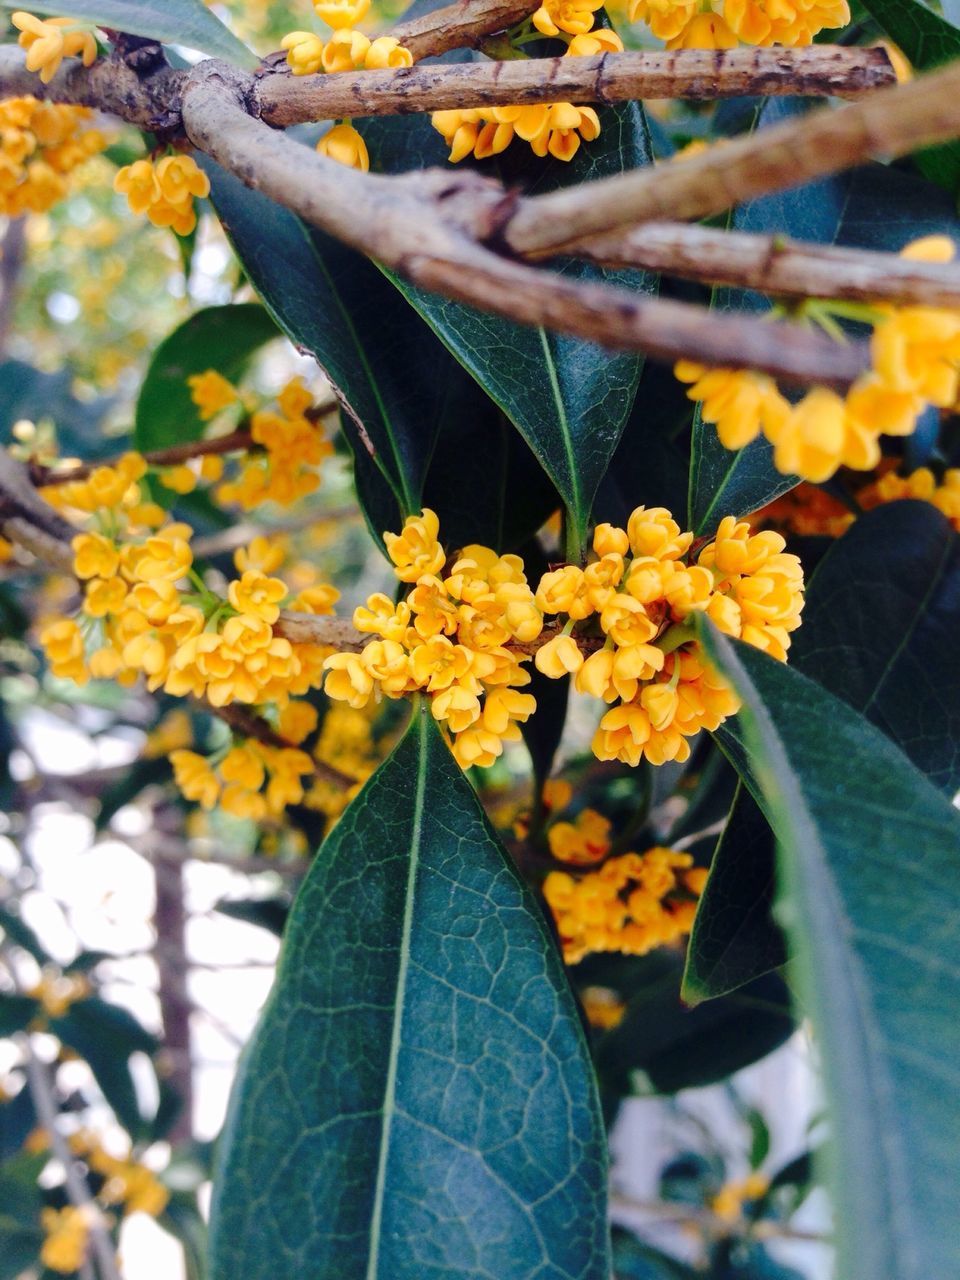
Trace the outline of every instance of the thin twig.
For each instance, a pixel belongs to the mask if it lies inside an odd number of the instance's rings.
[[[578,246],[578,255],[604,265],[641,267],[679,277],[749,289],[780,297],[816,298],[960,308],[960,263],[935,263],[912,261],[887,253],[793,241],[783,236],[720,231],[702,226],[677,223],[650,222],[629,231],[596,236]]]
[[[416,61],[441,54],[451,49],[477,46],[485,36],[508,28],[534,12],[538,6],[538,0],[458,0],[453,4],[443,7],[417,18],[401,22],[392,28],[390,33],[405,47],[409,49]]]
[[[696,1225],[713,1237],[728,1236],[734,1232],[766,1239],[774,1238],[794,1240],[822,1244],[832,1244],[832,1238],[822,1233],[793,1227],[788,1224],[765,1219],[754,1222],[733,1222],[715,1213],[707,1207],[663,1201],[642,1201],[615,1195],[610,1200],[611,1210],[618,1211],[642,1212],[663,1222]]]
[[[513,104],[520,105],[560,101],[607,104],[647,98],[717,99],[734,96],[776,94],[853,97],[895,82],[895,73],[884,49],[813,46],[799,49],[762,49],[650,51],[477,63],[449,66],[421,65],[395,70],[354,72],[300,77],[275,73],[256,80],[253,98],[257,115],[277,128],[307,121]]]
[[[249,428],[244,427],[222,436],[188,442],[146,452],[142,456],[150,466],[172,466],[187,462],[192,459],[240,451],[247,451],[256,446],[252,439]],[[42,487],[56,486],[86,479],[97,467],[117,465],[123,455],[118,455],[101,461],[71,465],[61,470],[56,464],[49,466],[35,462],[29,463],[31,476],[35,485]]]
[[[89,1227],[89,1243],[102,1280],[122,1280],[116,1259],[116,1253],[103,1212],[91,1194],[85,1179],[80,1172],[59,1125],[59,1110],[46,1068],[34,1051],[30,1033],[24,1032],[13,1037],[25,1060],[27,1083],[40,1126],[48,1135],[52,1153],[63,1167],[65,1191],[70,1204],[83,1212]],[[5,953],[6,966],[18,991],[23,992],[15,965]]]

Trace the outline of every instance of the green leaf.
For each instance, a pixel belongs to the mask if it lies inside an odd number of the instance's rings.
[[[507,1280],[559,1277],[605,1280],[609,1273],[604,1141],[590,1062],[561,964],[534,899],[517,877],[429,713],[418,711],[406,736],[342,817],[312,866],[289,919],[276,985],[238,1076],[223,1137],[211,1219],[213,1280],[341,1279],[345,1276],[382,1280],[441,1280],[486,1276]]]
[[[630,1232],[622,1228],[614,1227],[613,1235],[614,1274],[617,1280],[699,1280],[703,1280],[703,1273],[677,1260],[639,1239]]]
[[[232,382],[240,377],[253,354],[266,343],[279,336],[276,326],[264,307],[254,303],[210,307],[195,313],[163,341],[156,350],[142,385],[136,409],[134,440],[136,448],[144,452],[199,439],[203,435],[204,426],[187,384],[188,377],[214,369]]]
[[[704,624],[700,633],[711,658],[739,692],[749,753],[780,848],[785,885],[782,912],[798,956],[797,968],[817,1037],[834,1132],[834,1206],[839,1258],[836,1271],[850,1280],[921,1280],[960,1272],[960,1239],[955,1230],[956,1151],[960,1142],[960,1117],[942,1099],[955,1088],[960,1044],[960,942],[956,922],[960,908],[960,814],[883,734],[847,705],[795,671],[752,648],[724,638]]]
[[[584,541],[596,490],[610,463],[634,401],[643,359],[634,353],[613,353],[593,344],[514,323],[424,291],[387,272],[399,290],[514,423],[561,494],[580,544]],[[543,192],[651,164],[645,120],[637,103],[598,111],[602,131],[597,141],[582,145],[571,163],[534,157],[527,146],[518,141],[492,166],[484,164],[481,171],[498,174],[508,187]],[[428,165],[447,166],[447,147],[426,116],[368,119],[357,123],[370,151],[371,166],[379,171],[402,172]],[[562,271],[571,278],[608,281],[650,293],[656,291],[656,278],[636,271],[607,271],[567,262]]]
[[[862,515],[830,549],[810,581],[803,625],[796,634],[790,664],[868,717],[949,797],[960,790],[960,658],[954,639],[960,626],[960,540],[942,515],[928,503],[900,501]],[[783,937],[771,918],[776,883],[772,832],[750,795],[744,790],[737,800],[716,851],[707,885],[700,903],[689,948],[684,994],[691,1002],[724,993],[784,962]],[[736,749],[730,723],[718,735],[728,752]]]
[[[622,1096],[632,1094],[634,1073],[642,1072],[651,1091],[667,1094],[714,1083],[762,1058],[785,1042],[794,1030],[789,994],[781,978],[769,974],[730,996],[691,1009],[683,1004],[679,986],[684,963],[679,955],[665,950],[624,965],[621,971],[630,983],[613,981],[612,986],[628,999],[627,1011],[620,1025],[599,1037],[596,1049],[597,1069],[604,1086]]]
[[[34,932],[13,909],[7,906],[0,906],[0,930],[9,942],[28,952],[41,965],[49,963],[51,958]]]
[[[699,904],[690,940],[683,983],[683,998],[691,1004],[733,992],[749,981],[782,965],[786,958],[782,935],[771,917],[776,888],[774,837],[769,825],[749,792],[740,787],[714,854],[709,876]]]
[[[9,1037],[18,1032],[25,1031],[39,1010],[38,1001],[30,997],[4,992],[0,996],[0,1037]]]
[[[478,541],[514,547],[538,527],[559,502],[530,456],[523,457],[503,427],[499,411],[368,260],[302,222],[297,217],[207,161],[201,161],[211,180],[213,201],[247,275],[282,329],[301,351],[315,356],[343,405],[343,427],[354,454],[358,495],[375,538],[427,503],[438,512],[444,537],[456,543]],[[474,457],[483,457],[483,466],[469,465]]]
[[[66,1045],[76,1052],[87,1062],[101,1091],[120,1122],[135,1139],[144,1128],[144,1120],[129,1060],[134,1051],[151,1055],[157,1050],[157,1040],[126,1010],[94,996],[74,1003],[63,1017],[51,1020],[50,1029]]]
[[[955,60],[960,54],[960,31],[918,0],[863,0],[863,7],[876,21],[893,42],[898,45],[915,69],[925,71]],[[954,193],[960,185],[960,143],[953,142],[917,152],[914,159],[925,175]]]
[[[884,505],[860,517],[826,554],[810,583],[802,627],[797,631],[790,659],[795,667],[860,711],[891,738],[923,773],[950,798],[960,790],[960,649],[955,641],[960,629],[960,540],[944,516],[927,502],[901,501]]]
[[[103,27],[195,49],[226,60],[248,70],[254,70],[259,64],[259,58],[221,22],[201,0],[35,0],[31,0],[28,9],[36,14],[71,17]],[[14,9],[20,7],[19,0],[2,0],[3,8]]]

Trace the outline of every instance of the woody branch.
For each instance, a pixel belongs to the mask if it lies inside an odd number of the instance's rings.
[[[256,113],[270,125],[281,127],[303,122],[348,117],[417,113],[446,109],[549,103],[560,100],[581,104],[607,104],[647,98],[713,99],[750,95],[836,96],[852,97],[895,82],[894,70],[883,48],[814,47],[799,49],[753,49],[607,53],[594,56],[545,58],[448,66],[421,65],[390,71],[367,71],[296,77],[278,71],[258,79],[251,100]]]

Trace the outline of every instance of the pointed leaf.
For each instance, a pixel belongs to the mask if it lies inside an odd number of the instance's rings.
[[[487,1276],[503,1280],[607,1280],[604,1143],[591,1066],[561,965],[536,904],[504,856],[470,786],[458,769],[430,715],[419,711],[404,739],[346,812],[310,869],[287,926],[277,983],[239,1074],[224,1135],[211,1222],[213,1279],[309,1280],[435,1280]]]
[[[791,935],[822,1062],[835,1142],[835,1219],[839,1253],[837,1271],[850,1280],[923,1280],[960,1271],[960,1238],[955,1231],[956,1153],[960,1139],[960,1116],[943,1099],[956,1088],[960,1038],[960,937],[955,926],[960,910],[960,814],[880,731],[835,697],[789,667],[752,648],[722,637],[706,624],[701,633],[709,654],[743,699],[742,719],[750,756],[779,845],[786,888],[781,911]]]
[[[943,516],[928,503],[905,501],[885,505],[859,518],[826,554],[810,583],[804,617],[791,651],[791,665],[858,710],[888,735],[930,780],[952,798],[960,788],[960,657],[954,639],[960,626],[960,541]],[[699,906],[688,955],[684,992],[692,1000],[719,995],[784,962],[782,935],[770,916],[775,886],[774,849],[769,826],[745,790],[735,804],[716,851],[707,885]],[[737,750],[731,721],[718,735],[727,751]]]
[[[225,26],[201,0],[31,0],[27,8],[38,15],[71,17],[107,28],[195,49],[226,60],[251,71],[260,63],[258,57]],[[2,0],[3,8],[14,9],[22,7],[18,0]]]
[[[582,543],[597,488],[609,465],[633,403],[643,361],[636,353],[613,353],[593,344],[517,324],[425,292],[388,272],[397,287],[517,427],[561,494]],[[644,119],[638,104],[600,110],[601,134],[595,142],[582,145],[570,163],[537,158],[518,139],[492,168],[484,164],[483,171],[498,173],[508,186],[543,192],[640,167],[652,162]],[[447,147],[426,116],[370,119],[358,123],[370,151],[372,166],[384,172],[401,172],[427,165],[447,166]],[[605,271],[569,262],[564,273],[579,279],[601,279],[653,293],[657,287],[655,277],[633,271]]]
[[[253,354],[266,343],[280,336],[278,328],[264,307],[254,303],[210,307],[194,313],[157,347],[140,390],[135,417],[134,442],[137,449],[147,451],[198,439],[203,435],[205,425],[191,396],[187,381],[190,376],[214,369],[232,382],[240,377]]]

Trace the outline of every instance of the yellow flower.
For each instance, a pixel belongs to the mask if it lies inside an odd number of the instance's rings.
[[[348,167],[356,168],[364,172],[369,172],[369,156],[365,141],[356,129],[348,123],[341,123],[330,129],[315,146],[319,154]]]
[[[374,693],[374,680],[360,660],[359,655],[350,653],[336,653],[325,659],[323,666],[327,673],[324,686],[327,696],[338,701],[343,701],[356,710],[364,708]]]
[[[215,807],[220,793],[220,784],[215,774],[204,757],[187,750],[175,750],[169,754],[177,786],[186,798],[200,803],[203,808],[209,810]]]
[[[371,43],[368,37],[361,32],[350,29],[339,29],[334,31],[329,42],[324,45],[322,56],[323,70],[328,73],[347,72],[362,68]]]
[[[73,1274],[82,1267],[86,1258],[91,1225],[91,1208],[79,1208],[69,1205],[60,1210],[45,1208],[41,1210],[40,1218],[45,1237],[40,1252],[40,1261],[49,1269],[65,1274]]]
[[[222,411],[239,401],[239,392],[228,380],[215,370],[209,369],[202,373],[190,376],[187,381],[193,403],[198,407],[201,421],[209,421]]]
[[[46,624],[39,633],[39,640],[48,660],[52,673],[57,677],[71,679],[80,684],[85,683],[89,679],[84,657],[84,644],[82,632],[74,619],[62,618]]]
[[[400,44],[396,38],[389,36],[383,36],[373,40],[366,53],[363,66],[367,69],[391,69],[410,66],[414,63],[411,52]]]
[[[238,548],[234,554],[234,563],[237,570],[242,573],[249,570],[255,570],[265,574],[272,574],[282,566],[288,553],[289,545],[288,540],[282,536],[276,537],[257,535],[244,547]]]
[[[281,47],[287,54],[287,63],[295,77],[315,74],[322,69],[323,42],[319,36],[305,31],[294,31],[283,37]]]
[[[584,663],[583,655],[575,639],[568,635],[561,635],[553,638],[537,650],[535,657],[535,665],[541,673],[553,679],[560,679],[567,675],[576,673]]]
[[[446,557],[438,541],[439,519],[431,509],[424,509],[420,517],[408,516],[401,534],[384,533],[384,540],[388,554],[394,565],[397,577],[404,582],[415,583],[423,574],[437,574],[443,567]]]
[[[143,214],[162,197],[153,164],[149,160],[141,159],[118,170],[114,180],[114,189],[117,193],[126,195],[131,210],[136,214]]]
[[[286,586],[281,579],[268,577],[257,570],[249,570],[244,572],[240,580],[232,581],[228,589],[228,598],[231,605],[240,613],[263,619],[267,623],[273,624],[279,616],[280,611],[279,604],[288,595]]]
[[[163,199],[172,205],[188,205],[194,197],[205,198],[210,194],[210,184],[207,176],[190,156],[180,154],[161,158],[156,167],[156,178]]]
[[[369,11],[371,0],[314,0],[314,9],[318,18],[336,31],[345,28],[351,27],[362,20]]]
[[[611,822],[596,810],[587,808],[581,811],[573,822],[554,823],[546,832],[551,853],[557,860],[577,865],[588,865],[602,860],[610,850],[611,844],[610,836]]]
[[[186,465],[181,465],[162,470],[159,474],[160,483],[165,487],[181,495],[193,492],[198,482],[198,474]]]
[[[11,14],[11,22],[21,32],[17,42],[27,51],[26,67],[28,71],[39,72],[42,83],[48,84],[59,69],[64,57],[81,56],[84,67],[90,67],[97,57],[97,45],[92,29],[69,18],[56,18],[41,20],[26,12],[18,11]]]
[[[549,153],[559,160],[570,161],[579,149],[581,138],[586,141],[594,141],[600,132],[599,118],[593,108],[558,102],[549,108],[546,122],[541,132],[529,143],[535,154],[542,157]]]
[[[88,583],[84,596],[83,609],[88,616],[101,618],[119,612],[123,606],[127,596],[127,584],[119,577],[95,578]]]
[[[629,0],[628,15],[631,22],[645,21],[658,38],[668,40],[675,38],[682,32],[695,14],[699,12],[699,0]]]
[[[610,52],[622,52],[624,48],[623,41],[611,28],[598,28],[587,33],[574,35],[567,48],[565,56],[593,56]]]
[[[116,547],[110,540],[96,533],[75,535],[71,543],[74,553],[74,572],[82,579],[98,577],[111,578],[117,573],[120,563],[120,558]]]
[[[259,790],[265,780],[265,771],[262,761],[251,749],[244,747],[233,747],[219,765],[219,772],[224,781],[235,784],[245,790],[255,792]]]
[[[533,25],[545,36],[557,36],[561,31],[574,35],[587,33],[594,27],[594,12],[602,7],[602,0],[545,0],[532,16]]]
[[[736,48],[739,42],[737,37],[727,24],[723,17],[711,11],[696,13],[679,34],[667,41],[667,49],[699,48],[712,49]]]
[[[290,701],[281,711],[278,723],[278,729],[282,737],[298,745],[300,744],[316,730],[318,721],[318,711],[310,703]]]

